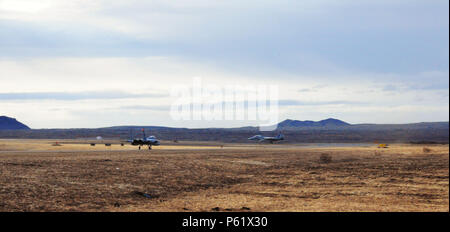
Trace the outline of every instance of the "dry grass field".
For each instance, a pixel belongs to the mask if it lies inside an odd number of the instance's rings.
[[[0,211],[444,211],[449,212],[449,145],[394,145],[385,149],[374,146],[360,147],[329,147],[317,148],[287,145],[255,145],[187,144],[169,144],[156,147],[151,151],[144,149],[140,151],[130,145],[106,147],[100,144],[92,147],[86,142],[62,141],[60,146],[51,146],[54,141],[38,140],[23,141],[11,140],[0,140]]]

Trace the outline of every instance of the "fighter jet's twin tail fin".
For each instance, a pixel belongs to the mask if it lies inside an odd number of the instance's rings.
[[[145,130],[146,129],[142,128],[143,138],[144,141],[146,138]]]

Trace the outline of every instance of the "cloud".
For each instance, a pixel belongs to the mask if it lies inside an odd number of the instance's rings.
[[[279,107],[303,106],[312,106],[333,105],[367,105],[367,103],[354,101],[301,101],[284,99],[278,101]],[[161,111],[167,111],[167,112],[171,109],[171,105],[131,105],[127,106],[123,106],[118,108],[113,109],[128,110],[147,110],[152,111],[156,110]],[[223,101],[214,103],[209,102],[208,104],[216,105],[225,109],[226,104],[241,104],[246,110],[250,107],[247,101],[240,101],[234,102]],[[266,106],[270,106],[270,102],[266,100]],[[192,109],[194,103],[189,103]],[[257,101],[255,107],[260,104]],[[204,105],[204,101],[203,103],[199,103],[200,105]]]
[[[389,84],[385,86],[384,86],[382,90],[385,91],[397,91],[398,89],[395,85]]]
[[[381,90],[387,92],[392,93],[396,93],[412,91],[444,91],[449,89],[449,81],[448,77],[449,75],[448,71],[429,71],[427,72],[423,72],[407,75],[395,75],[391,74],[384,77],[379,76],[379,79],[386,83],[390,79],[390,83],[381,86]]]
[[[189,5],[182,1],[109,1],[46,1],[41,5],[32,1],[4,0],[0,8],[0,26],[2,30],[0,38],[1,57],[79,56],[99,57],[104,56],[138,57],[147,56],[165,56],[180,57],[201,62],[211,61],[226,68],[250,72],[256,69],[278,73],[283,72],[294,74],[303,73],[310,74],[325,73],[330,74],[354,72],[417,72],[436,69],[448,70],[448,1],[380,1],[374,2],[342,1],[338,3],[331,1],[251,1],[244,3],[237,1],[189,1]]]
[[[323,88],[327,87],[329,85],[323,84],[319,85],[316,85],[310,88],[303,88],[298,90],[298,92],[301,92],[299,93],[304,92],[302,93],[311,92],[316,92]]]
[[[310,106],[329,105],[361,105],[368,104],[367,102],[349,101],[342,100],[334,101],[302,101],[287,99],[282,99],[284,100],[279,100],[279,105],[282,106]]]
[[[35,101],[44,100],[61,100],[68,101],[77,100],[100,99],[117,99],[140,98],[157,98],[166,97],[169,95],[167,94],[154,93],[136,94],[118,91],[87,91],[83,92],[75,92],[71,93],[67,92],[33,92],[11,93],[0,93],[0,100],[37,100]]]
[[[144,105],[132,105],[128,106],[124,106],[116,108],[114,109],[121,110],[136,110],[153,111],[167,111],[167,113],[170,109],[170,105],[158,105],[154,106]]]

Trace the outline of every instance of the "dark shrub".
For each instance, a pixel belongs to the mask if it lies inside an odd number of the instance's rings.
[[[321,164],[322,163],[329,163],[333,160],[332,159],[331,155],[330,155],[326,153],[322,153],[319,160]]]

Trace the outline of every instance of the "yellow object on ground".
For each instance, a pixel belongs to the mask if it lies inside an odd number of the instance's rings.
[[[388,148],[388,144],[380,144],[379,143],[378,148]]]

